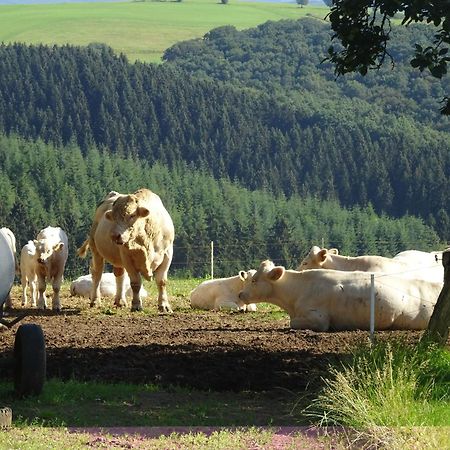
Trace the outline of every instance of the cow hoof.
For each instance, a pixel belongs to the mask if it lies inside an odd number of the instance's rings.
[[[61,312],[61,308],[53,308],[53,312],[60,313]]]
[[[173,311],[171,307],[166,305],[166,306],[161,305],[161,306],[158,307],[158,311],[164,313],[173,313]]]
[[[131,312],[142,311],[142,306],[132,306],[131,308]]]

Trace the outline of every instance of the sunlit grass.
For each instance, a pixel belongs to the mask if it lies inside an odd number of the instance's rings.
[[[419,446],[413,448],[440,448],[434,446],[446,439],[450,443],[450,352],[446,349],[420,345],[414,348],[402,342],[380,343],[372,348],[368,347],[357,350],[351,362],[330,370],[330,376],[325,382],[325,387],[314,406],[315,412],[322,424],[337,424],[359,430],[365,439],[393,448],[407,448],[412,443]],[[432,427],[425,431],[423,427]]]
[[[269,20],[296,19],[309,15],[322,19],[329,10],[324,6],[308,6],[300,9],[295,3],[275,3],[245,2],[233,0],[226,5],[216,0],[186,0],[181,2],[167,1],[148,1],[101,3],[80,3],[25,5],[0,5],[0,41],[7,43],[14,42],[22,42],[30,44],[69,44],[86,46],[90,43],[103,43],[109,45],[118,53],[123,53],[132,61],[159,62],[164,51],[177,42],[184,40],[203,37],[210,29],[225,25],[234,25],[238,30],[254,27]]]

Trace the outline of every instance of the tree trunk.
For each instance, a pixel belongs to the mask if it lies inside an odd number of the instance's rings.
[[[444,267],[444,284],[429,322],[428,327],[422,338],[422,341],[432,342],[442,347],[445,346],[449,335],[450,319],[450,249],[446,249],[442,255],[442,263]]]

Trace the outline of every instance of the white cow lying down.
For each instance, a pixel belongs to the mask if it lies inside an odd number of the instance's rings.
[[[240,274],[246,283],[239,296],[244,303],[270,302],[285,310],[290,315],[290,327],[296,329],[310,329],[314,331],[369,329],[370,321],[370,273],[358,271],[350,272],[321,269],[301,271],[286,270],[283,266],[276,266],[270,261],[264,261],[253,275],[247,272]],[[426,328],[442,287],[441,283],[418,280],[412,280],[378,273],[375,277],[375,326],[376,330],[399,329],[421,330]]]
[[[376,255],[368,255],[353,257],[340,255],[337,249],[329,249],[313,246],[308,254],[301,262],[297,268],[298,271],[312,269],[329,269],[347,271],[382,272],[411,279],[420,279],[439,282],[443,285],[444,270],[441,262],[436,260],[435,255],[442,252],[432,252],[430,253],[413,250],[402,252],[397,255],[393,258],[389,258]]]
[[[241,276],[237,276],[204,281],[190,293],[190,299],[191,307],[206,310],[216,310],[225,309],[249,311],[256,311],[256,305],[252,304],[245,305],[239,298],[238,294],[242,290],[244,283]],[[248,273],[254,273],[254,270]]]
[[[89,298],[92,288],[92,277],[90,273],[79,277],[70,284],[70,294],[73,296],[79,296]],[[102,297],[114,297],[116,294],[116,279],[114,273],[103,273],[100,282],[100,292]],[[127,274],[125,273],[123,285],[124,283],[125,295],[128,297],[132,297],[133,293],[130,284],[130,280]],[[147,297],[147,291],[141,286],[140,295],[143,299]]]

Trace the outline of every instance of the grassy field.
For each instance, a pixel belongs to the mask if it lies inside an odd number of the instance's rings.
[[[132,61],[159,62],[164,50],[179,41],[201,37],[211,29],[225,25],[234,25],[238,30],[254,27],[269,20],[296,19],[308,15],[323,19],[328,10],[325,6],[308,6],[301,9],[296,3],[273,3],[243,2],[232,0],[226,6],[215,0],[186,0],[181,2],[165,1],[110,3],[55,4],[0,6],[0,41],[5,43],[22,42],[33,44],[63,44],[86,45],[94,42],[107,44],[119,53],[123,53]]]

